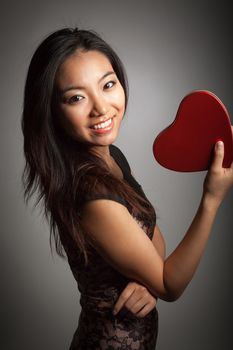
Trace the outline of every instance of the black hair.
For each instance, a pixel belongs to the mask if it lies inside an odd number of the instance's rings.
[[[55,81],[57,72],[62,63],[78,50],[85,51],[95,50],[104,54],[109,60],[125,93],[125,109],[128,101],[128,84],[123,64],[113,49],[94,31],[66,28],[56,31],[43,40],[35,52],[29,65],[24,94],[24,106],[22,120],[22,129],[24,137],[24,151],[26,162],[22,178],[24,189],[24,197],[26,201],[38,190],[36,205],[43,199],[45,216],[50,221],[50,241],[54,237],[57,253],[64,257],[61,241],[65,235],[70,237],[84,254],[85,260],[87,262],[86,240],[81,225],[79,213],[82,192],[84,187],[84,178],[86,185],[89,178],[89,185],[93,190],[93,183],[101,182],[112,191],[118,192],[133,205],[145,211],[150,215],[152,214],[140,204],[145,202],[132,188],[122,181],[116,178],[108,172],[103,160],[92,154],[80,143],[63,134],[56,123],[55,113],[56,107],[56,88]]]

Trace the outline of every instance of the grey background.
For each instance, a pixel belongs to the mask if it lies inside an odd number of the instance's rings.
[[[180,101],[190,91],[196,89],[207,89],[219,96],[232,116],[232,46],[230,1],[110,1],[33,1],[16,2],[11,0],[1,6],[0,24],[1,32],[1,100],[1,212],[1,350],[20,349],[51,349],[62,350],[67,349],[78,321],[79,311],[79,294],[67,263],[50,253],[48,227],[39,210],[32,211],[33,200],[26,209],[22,198],[21,175],[24,164],[22,149],[23,141],[20,126],[24,83],[30,58],[36,47],[47,34],[64,26],[77,26],[96,30],[113,46],[125,64],[130,84],[130,99],[129,108],[117,143],[127,156],[135,175],[155,207],[159,218],[158,222],[167,243],[167,254],[171,252],[182,237],[191,221],[199,202],[205,173],[182,174],[168,171],[155,163],[151,151],[154,138],[161,130],[173,121]],[[216,350],[232,348],[232,225],[232,191],[221,206],[208,246],[197,273],[180,300],[174,303],[159,302],[160,329],[157,350],[208,349]]]

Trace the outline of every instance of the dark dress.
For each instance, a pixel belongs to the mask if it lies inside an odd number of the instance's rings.
[[[158,329],[158,315],[156,307],[143,318],[139,318],[124,307],[115,317],[112,313],[113,308],[119,296],[126,286],[131,280],[119,272],[107,263],[93,247],[90,257],[88,256],[89,262],[87,267],[77,253],[77,249],[74,244],[68,243],[64,245],[68,257],[68,261],[73,274],[77,282],[80,295],[80,303],[82,308],[79,319],[78,327],[74,335],[69,350],[121,350],[125,349],[132,350],[151,350],[155,349]],[[151,206],[140,186],[131,174],[129,165],[125,157],[118,147],[110,145],[110,153],[121,169],[125,180],[139,193],[146,199]],[[151,240],[152,240],[156,219],[155,215],[153,222],[149,222],[143,221],[143,216],[136,217],[131,214]],[[125,201],[116,195],[113,196],[105,194],[96,196],[86,194],[86,200],[98,198],[107,198],[119,202],[124,205],[130,210]]]

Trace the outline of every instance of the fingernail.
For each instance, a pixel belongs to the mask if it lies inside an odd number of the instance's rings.
[[[222,148],[223,146],[223,142],[222,141],[218,141],[217,144],[218,148]]]

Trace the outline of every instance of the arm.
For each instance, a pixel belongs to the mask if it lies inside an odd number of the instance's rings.
[[[165,260],[166,248],[165,242],[161,232],[157,224],[154,229],[154,234],[152,240],[152,242],[155,248],[158,252],[163,261]]]
[[[147,288],[141,284],[134,281],[130,281],[127,285],[122,292],[114,306],[114,312],[115,316],[123,307],[125,307],[134,314],[138,317],[144,317],[156,306],[157,302],[157,297],[153,296]],[[152,242],[154,246],[157,250],[163,261],[165,257],[165,243],[162,235],[160,230],[158,226],[155,226],[154,231]]]
[[[215,148],[215,157],[204,183],[203,193],[199,207],[195,216],[184,238],[170,256],[166,260],[164,266],[164,282],[167,290],[174,290],[175,298],[179,297],[192,278],[196,270],[208,240],[217,211],[226,194],[233,184],[233,162],[230,169],[222,169],[222,163],[224,156],[224,147],[216,145]]]
[[[157,298],[153,296],[147,288],[139,283],[134,281],[130,281],[121,293],[116,303],[115,303],[113,312],[115,316],[123,307],[128,309],[133,314],[140,318],[145,317],[148,313],[152,311],[156,305],[157,301]]]
[[[169,257],[164,262],[159,253],[159,247],[157,249],[129,213],[127,209],[119,203],[108,200],[96,200],[85,203],[83,214],[83,224],[86,231],[95,240],[96,248],[103,257],[114,267],[120,272],[132,280],[137,281],[145,286],[156,297],[169,301],[176,300],[182,293],[190,281],[197,267],[205,247],[219,206],[225,195],[232,185],[233,181],[233,166],[228,169],[222,169],[222,163],[224,152],[216,147],[215,158],[205,181],[203,194],[200,206],[194,218],[192,223],[182,241]]]

